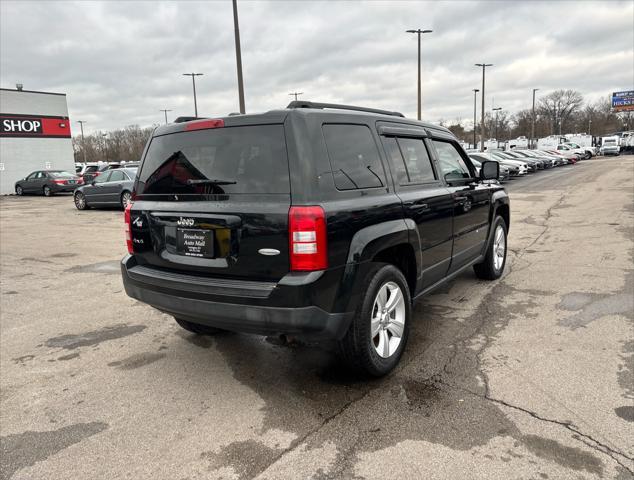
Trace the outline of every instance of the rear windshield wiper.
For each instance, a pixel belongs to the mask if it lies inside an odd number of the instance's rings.
[[[188,179],[186,184],[193,185],[203,184],[224,185],[230,185],[235,184],[238,182],[230,180],[212,179]]]

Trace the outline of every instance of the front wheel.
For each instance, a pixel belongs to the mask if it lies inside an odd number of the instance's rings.
[[[200,324],[192,322],[182,319],[174,317],[179,326],[188,331],[196,334],[203,335],[212,335],[223,332],[224,330]]]
[[[18,185],[17,187],[16,185],[16,194],[19,196],[25,195],[22,187]]]
[[[482,279],[493,280],[501,277],[505,266],[507,250],[507,227],[504,218],[497,216],[493,224],[493,233],[490,244],[488,245],[485,257],[482,263],[474,265],[474,270],[477,276]]]
[[[50,187],[46,185],[46,186],[43,187],[43,195],[47,197],[49,197],[52,195],[52,191]]]
[[[82,192],[76,192],[74,196],[74,201],[75,205],[78,210],[84,210],[88,208],[88,207],[85,196]]]
[[[401,271],[393,265],[375,264],[366,277],[363,296],[347,333],[339,343],[340,356],[349,366],[372,376],[379,377],[385,375],[395,368],[403,353],[408,337],[411,314],[411,301],[408,285]]]
[[[591,159],[592,155],[589,151],[586,151],[585,156],[585,158],[586,160]]]

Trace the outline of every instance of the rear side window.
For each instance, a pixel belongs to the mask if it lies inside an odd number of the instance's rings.
[[[109,181],[112,182],[116,181],[120,181],[124,180],[124,175],[122,171],[120,170],[114,170],[111,174],[109,178]]]
[[[432,182],[436,180],[429,155],[422,139],[408,138],[398,138],[398,142],[404,161],[408,183],[421,183]]]
[[[138,176],[138,195],[153,195],[176,194],[180,195],[235,194],[290,193],[288,164],[283,125],[259,125],[257,126],[228,127],[171,134],[153,138]]]
[[[338,190],[349,190],[382,187],[385,183],[384,174],[376,144],[368,127],[361,125],[350,125],[328,124],[323,126],[323,132],[330,160],[335,185]]]

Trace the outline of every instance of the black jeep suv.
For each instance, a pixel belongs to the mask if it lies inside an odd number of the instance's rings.
[[[121,263],[126,294],[169,314],[185,329],[203,335],[225,330],[274,335],[285,334],[312,340],[337,339],[344,360],[372,375],[384,375],[397,365],[408,339],[413,301],[472,266],[479,278],[497,279],[504,271],[509,214],[508,194],[497,182],[498,162],[483,162],[479,178],[466,153],[448,129],[403,118],[400,113],[340,105],[294,101],[285,109],[261,114],[197,120],[157,127],[146,148],[134,188],[134,203],[125,212],[128,254]]]

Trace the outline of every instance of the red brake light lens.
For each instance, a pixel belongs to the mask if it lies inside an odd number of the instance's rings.
[[[316,206],[300,206],[289,208],[289,242],[290,266],[292,271],[313,271],[326,269],[328,265],[327,258],[327,238],[325,213],[322,207]]]
[[[134,252],[131,233],[131,203],[126,208],[124,214],[125,227],[126,241],[127,249],[129,254],[133,254]]]
[[[188,122],[185,127],[185,131],[189,131],[205,129],[219,128],[224,127],[224,120],[220,119],[202,119],[204,120],[199,120]]]

